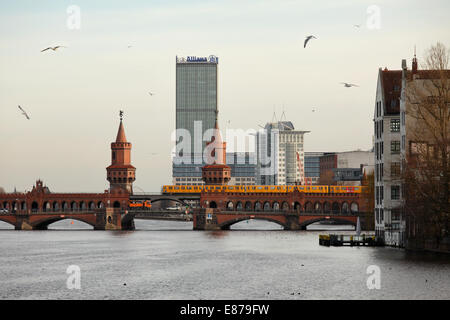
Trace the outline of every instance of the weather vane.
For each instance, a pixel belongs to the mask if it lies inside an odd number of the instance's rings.
[[[119,113],[120,117],[120,121],[122,121],[123,117],[123,112],[121,109]]]

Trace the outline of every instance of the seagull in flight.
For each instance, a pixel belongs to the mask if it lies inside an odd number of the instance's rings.
[[[149,92],[149,93],[152,97],[154,94],[155,93]]]
[[[67,48],[64,46],[56,46],[52,47],[48,47],[40,51],[43,52],[50,49],[54,51],[55,51],[60,48]]]
[[[304,42],[304,48],[306,48],[306,45],[311,38],[318,39],[312,35],[308,36],[307,36]]]
[[[361,24],[354,24],[353,26],[357,28],[360,28]]]
[[[358,85],[344,82],[341,82],[341,84],[344,84],[344,87],[353,87],[351,86],[360,87]]]
[[[29,120],[30,120],[30,118],[23,108],[19,105],[18,107],[22,112],[23,115]]]
[[[315,107],[314,107],[312,108],[312,112],[314,112],[318,109]]]

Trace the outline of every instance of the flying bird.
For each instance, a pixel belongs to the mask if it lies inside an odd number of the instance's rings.
[[[155,93],[149,92],[149,93],[152,97],[154,94]]]
[[[307,36],[304,42],[304,48],[306,48],[306,45],[311,38],[318,39],[312,35],[308,36]]]
[[[133,45],[128,45],[128,48],[131,48],[132,46]]]
[[[23,115],[29,120],[30,120],[30,118],[23,108],[19,105],[18,107],[22,112]]]
[[[314,112],[318,109],[315,107],[314,107],[312,108],[312,112]]]
[[[356,24],[352,26],[355,26],[353,27],[360,28],[361,25],[360,24]]]
[[[48,47],[40,51],[43,52],[50,49],[54,51],[55,51],[60,48],[67,48],[64,46],[56,46],[52,47]]]
[[[346,87],[353,87],[351,86],[359,87],[359,86],[354,84],[342,82],[340,83],[345,85],[343,86]]]

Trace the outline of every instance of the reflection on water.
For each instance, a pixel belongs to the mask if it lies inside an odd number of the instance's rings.
[[[192,231],[192,222],[148,220],[135,220],[137,231],[93,231],[91,227],[79,221],[64,220],[51,225],[48,231],[25,231],[5,230],[5,224],[0,224],[0,299],[244,299],[450,299],[450,257],[417,253],[409,253],[399,249],[370,247],[324,247],[318,245],[318,235],[325,231],[283,231],[279,225],[258,220],[235,224],[232,231]],[[66,289],[67,267],[74,264],[81,267],[81,290]],[[369,265],[378,265],[381,270],[381,290],[369,290],[366,284],[368,276],[366,270]],[[343,227],[332,225],[320,225],[315,227],[334,229]],[[336,231],[332,233],[350,233],[355,231]]]

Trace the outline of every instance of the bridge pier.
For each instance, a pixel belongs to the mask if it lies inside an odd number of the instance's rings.
[[[217,217],[216,212],[217,214],[217,209],[209,208],[202,208],[194,210],[193,217],[193,230],[221,230],[220,226],[218,224]]]

